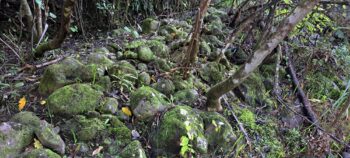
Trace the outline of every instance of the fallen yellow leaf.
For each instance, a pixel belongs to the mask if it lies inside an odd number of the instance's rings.
[[[18,108],[20,112],[25,106],[26,104],[26,99],[27,98],[23,97],[19,100],[18,104]]]
[[[39,102],[41,103],[40,104],[44,106],[46,103],[46,102],[47,101],[43,100]]]
[[[129,107],[122,107],[122,112],[128,116],[131,116],[132,114],[131,109],[130,111]]]
[[[34,147],[35,149],[39,149],[43,148],[43,146],[40,141],[34,138]]]

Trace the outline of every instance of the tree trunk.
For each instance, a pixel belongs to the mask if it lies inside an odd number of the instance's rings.
[[[34,53],[35,57],[39,57],[43,55],[45,51],[51,50],[54,49],[61,47],[60,46],[63,42],[67,35],[69,31],[70,24],[70,20],[76,0],[65,0],[64,3],[64,5],[62,9],[61,24],[59,29],[55,37],[51,40],[38,46],[34,51]]]
[[[187,77],[188,68],[195,62],[199,49],[199,40],[203,23],[203,20],[208,8],[211,1],[212,0],[204,0],[202,1],[201,1],[196,18],[195,22],[193,25],[193,33],[188,47],[186,51],[185,57],[182,64],[184,68],[185,67],[186,67],[184,70],[185,78],[187,78],[186,75]]]
[[[239,85],[253,72],[272,51],[292,30],[295,26],[299,22],[318,4],[320,0],[303,0],[293,11],[290,15],[283,20],[277,28],[275,32],[270,35],[268,39],[262,41],[257,49],[247,63],[240,67],[238,71],[227,79],[219,83],[210,89],[207,93],[207,101],[206,105],[209,111],[222,111],[222,107],[219,100],[222,95],[228,92],[233,89]]]

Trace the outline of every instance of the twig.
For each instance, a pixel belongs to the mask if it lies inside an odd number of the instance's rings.
[[[222,98],[224,102],[224,106],[225,104],[230,111],[232,115],[237,123],[240,130],[243,134],[245,138],[250,150],[252,149],[251,141],[244,127],[243,126],[243,125],[239,120],[237,116],[235,114],[233,109],[230,105],[226,99],[227,97],[225,94],[223,98],[222,96]]]
[[[22,59],[16,51],[7,43],[2,39],[0,37],[0,41],[4,43],[12,52],[16,55],[21,62],[23,62]]]

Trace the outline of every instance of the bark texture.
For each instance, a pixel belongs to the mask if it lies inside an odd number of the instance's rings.
[[[189,45],[186,51],[185,57],[183,62],[183,66],[188,68],[186,68],[184,71],[186,75],[187,72],[189,67],[195,62],[199,49],[199,40],[203,23],[203,19],[205,14],[206,13],[208,8],[211,1],[212,0],[203,0],[202,2],[201,0],[200,6],[198,9],[198,11],[195,22],[193,25],[193,33],[190,40]]]
[[[263,40],[257,50],[255,50],[254,55],[249,59],[247,63],[240,67],[238,71],[227,79],[219,83],[211,88],[207,93],[207,101],[206,106],[207,104],[208,111],[222,111],[222,107],[220,103],[220,97],[224,94],[230,91],[239,85],[248,77],[277,46],[292,30],[295,26],[299,22],[309,13],[311,12],[314,7],[318,4],[320,0],[303,0],[293,11],[290,15],[283,20],[277,28],[275,32],[271,34],[270,38]]]
[[[69,32],[70,22],[70,21],[73,10],[76,0],[65,0],[64,3],[64,5],[62,9],[61,23],[59,29],[54,38],[54,39],[51,40],[38,46],[34,51],[34,53],[35,57],[39,57],[43,55],[45,51],[52,50],[60,47]]]

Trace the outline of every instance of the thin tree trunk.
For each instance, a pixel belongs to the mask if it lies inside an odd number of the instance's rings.
[[[222,107],[219,100],[222,95],[230,91],[239,85],[253,72],[272,51],[284,39],[292,30],[295,26],[297,24],[318,4],[320,0],[304,0],[297,6],[289,16],[285,18],[277,28],[275,32],[269,36],[270,38],[263,40],[258,48],[254,53],[254,55],[250,58],[248,62],[241,66],[238,71],[227,79],[219,83],[210,89],[207,93],[207,102],[206,104],[209,111],[222,111]]]
[[[70,22],[71,17],[75,3],[76,0],[65,0],[64,3],[64,5],[62,9],[61,24],[59,29],[55,37],[51,40],[38,46],[34,51],[34,55],[37,57],[39,57],[43,55],[45,51],[52,50],[60,47],[60,46],[63,42],[69,32]]]
[[[23,15],[24,16],[26,20],[26,24],[30,31],[31,32],[34,34],[32,35],[34,39],[37,39],[38,37],[36,29],[34,24],[34,20],[32,12],[28,3],[27,0],[21,0],[20,7],[20,11],[21,19]]]
[[[182,64],[183,67],[187,67],[184,70],[185,78],[187,78],[188,67],[190,67],[195,61],[196,60],[199,49],[199,40],[203,23],[204,16],[207,11],[208,8],[211,1],[212,0],[205,0],[201,1],[193,28],[193,33],[190,40],[189,45],[186,51],[185,57]]]

